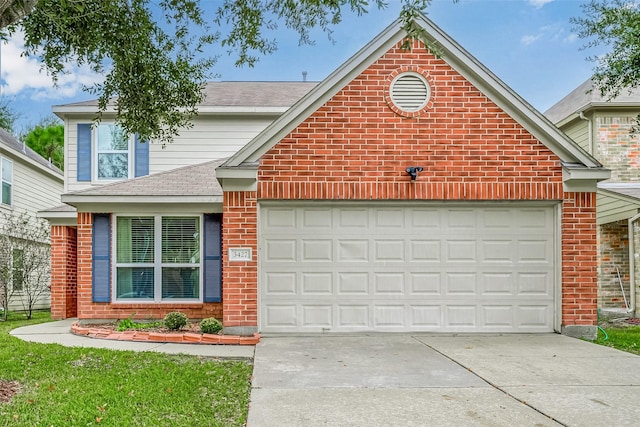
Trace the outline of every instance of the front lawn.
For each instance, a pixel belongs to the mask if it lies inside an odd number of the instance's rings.
[[[640,326],[607,326],[603,328],[608,336],[608,339],[600,329],[598,332],[596,343],[639,355],[640,355]]]
[[[12,320],[0,323],[0,381],[20,389],[7,403],[0,402],[0,426],[84,426],[91,425],[114,426],[241,426],[245,424],[248,407],[252,367],[250,363],[241,361],[220,361],[201,357],[147,352],[136,352],[64,347],[56,344],[42,344],[25,342],[7,334],[14,328],[49,320],[49,313],[37,313],[32,320]]]

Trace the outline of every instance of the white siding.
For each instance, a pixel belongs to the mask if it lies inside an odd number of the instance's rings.
[[[591,154],[591,148],[589,145],[589,129],[588,122],[583,120],[579,120],[581,121],[576,121],[565,127],[561,129],[583,149]]]
[[[37,212],[61,204],[60,197],[63,190],[62,176],[57,176],[43,170],[10,149],[0,146],[0,157],[11,159],[13,168],[12,185],[12,203],[11,207],[0,204],[0,212],[5,213],[15,212],[17,214],[27,211],[31,216],[36,217]],[[38,309],[48,308],[50,304],[50,296],[48,292],[39,298],[33,308]],[[9,310],[22,310],[23,306],[17,294],[10,302]],[[0,215],[0,222],[4,217]]]
[[[640,208],[640,203],[634,203],[632,198],[617,197],[608,193],[604,193],[598,190],[597,194],[596,211],[597,223],[598,225],[605,224],[630,218],[639,212]]]
[[[185,129],[175,139],[173,143],[164,145],[153,141],[150,146],[149,170],[151,174],[221,158],[229,157],[246,144],[274,120],[275,116],[205,116],[194,119],[192,128]],[[65,124],[65,173],[66,179],[65,192],[72,192],[93,186],[88,182],[77,182],[77,124],[82,123],[91,123],[91,116],[84,118],[67,120]]]

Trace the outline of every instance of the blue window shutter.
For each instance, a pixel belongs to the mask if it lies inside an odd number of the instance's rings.
[[[221,239],[221,224],[222,214],[204,214],[204,256],[203,261],[204,293],[203,298],[204,302],[220,302],[222,299],[222,269],[221,252],[222,248]]]
[[[134,159],[135,163],[134,170],[135,177],[145,176],[149,174],[149,142],[141,140],[138,134],[135,135],[134,150],[135,150]]]
[[[109,214],[94,214],[93,219],[92,246],[92,302],[110,302],[111,262],[110,258],[111,246],[111,222]]]
[[[91,181],[91,150],[92,146],[91,137],[92,137],[91,124],[87,123],[77,124],[77,181]]]

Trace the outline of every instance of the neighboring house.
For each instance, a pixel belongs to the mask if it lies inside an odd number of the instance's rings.
[[[62,172],[9,133],[0,128],[0,175],[1,179],[0,194],[0,234],[6,216],[17,216],[26,213],[35,220],[38,211],[52,207],[60,203],[60,196],[63,191],[64,176]],[[15,249],[8,255],[10,259],[4,259],[0,261],[12,266],[9,286],[14,292],[13,296],[9,301],[9,310],[23,310],[23,305],[21,301],[23,294],[22,285],[18,279],[22,274],[20,263],[21,256],[20,249]],[[33,305],[35,309],[49,308],[50,301],[48,291]]]
[[[595,337],[597,316],[595,194],[597,181],[609,178],[609,172],[425,17],[416,20],[442,52],[432,55],[421,42],[414,42],[411,52],[400,48],[406,35],[397,20],[316,87],[303,83],[216,83],[208,86],[208,96],[195,123],[173,145],[140,147],[134,136],[121,136],[112,128],[90,128],[88,122],[97,104],[74,104],[53,109],[66,122],[66,191],[61,200],[77,209],[62,208],[50,213],[54,246],[53,316],[87,319],[160,317],[176,309],[193,318],[215,316],[223,320],[226,334],[379,331],[384,332],[430,331],[447,332],[548,332],[560,329],[567,334]],[[275,108],[272,89],[292,102],[291,108]],[[116,181],[104,186],[100,175]],[[224,96],[233,97],[237,102],[223,103]]]
[[[624,91],[614,99],[604,98],[588,79],[547,111],[545,115],[585,150],[611,171],[611,179],[598,183],[597,200],[599,309],[609,312],[631,313],[635,311],[640,275],[639,265],[640,231],[638,222],[640,211],[640,137],[630,131],[638,125],[636,119],[640,111],[640,90]],[[631,247],[629,230],[632,231]]]

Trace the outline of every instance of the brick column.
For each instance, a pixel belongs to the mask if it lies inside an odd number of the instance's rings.
[[[75,227],[67,226],[51,226],[51,317],[55,319],[64,319],[77,316],[77,281],[76,246],[77,240]]]
[[[77,224],[78,224],[77,233],[77,276],[78,298],[78,318],[92,318],[91,314],[93,310],[92,303],[92,223],[93,217],[91,213],[78,213]]]
[[[223,321],[225,333],[239,335],[251,335],[257,331],[257,212],[257,192],[224,192],[224,205],[222,230],[223,240],[222,256],[223,264]],[[252,261],[228,261],[228,247],[252,248]]]
[[[572,336],[595,339],[597,332],[597,302],[598,298],[597,277],[596,206],[596,193],[565,193],[562,208],[562,333]]]

